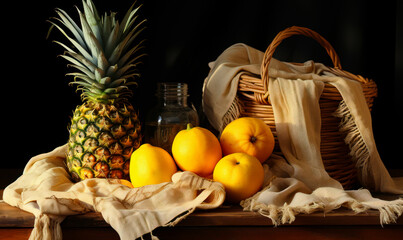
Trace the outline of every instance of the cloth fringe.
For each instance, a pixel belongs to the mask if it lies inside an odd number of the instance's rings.
[[[339,105],[339,106],[333,115],[341,119],[339,127],[340,131],[346,134],[345,143],[349,146],[350,150],[350,154],[357,168],[361,170],[363,175],[362,180],[368,178],[366,177],[370,170],[370,163],[369,165],[370,154],[354,120],[354,117],[352,116],[348,107],[344,100],[342,100]]]
[[[159,238],[157,236],[153,235],[152,231],[151,231],[147,234],[145,234],[139,238],[142,240],[146,240],[144,238],[145,235],[149,236],[151,240],[159,240]]]
[[[268,205],[256,202],[255,198],[250,198],[240,203],[244,207],[244,211],[252,211],[257,212],[263,216],[268,217],[272,222],[275,227],[276,227],[282,224],[290,224],[295,221],[297,214],[309,214],[313,212],[321,210],[325,213],[339,208],[343,206],[350,209],[356,213],[361,213],[366,211],[371,208],[377,209],[380,213],[380,223],[382,227],[385,224],[395,223],[398,218],[403,214],[403,199],[394,200],[389,202],[380,200],[385,203],[380,206],[376,206],[371,203],[361,203],[357,201],[349,201],[337,206],[329,207],[333,203],[318,202],[314,202],[301,206],[291,206],[285,202],[283,206],[279,206],[272,204]]]
[[[323,203],[312,203],[304,206],[296,207],[291,206],[286,203],[282,206],[277,206],[272,204],[268,205],[262,204],[264,203],[259,203],[255,202],[255,198],[250,200],[254,203],[249,202],[249,203],[245,202],[242,204],[244,207],[244,211],[252,211],[257,212],[262,215],[270,219],[275,227],[276,227],[282,224],[290,224],[295,221],[297,215],[301,213],[305,214],[309,214],[318,210],[323,210],[325,207]]]
[[[294,222],[298,214],[309,214],[318,211],[322,211],[324,214],[343,207],[350,209],[355,213],[360,213],[365,212],[370,209],[375,209],[379,211],[380,215],[379,214],[380,225],[395,223],[398,218],[403,214],[403,199],[398,199],[390,201],[386,201],[372,197],[369,191],[365,189],[350,191],[344,191],[342,188],[337,190],[341,197],[343,195],[344,200],[340,201],[333,189],[333,196],[326,196],[327,188],[318,188],[308,195],[314,196],[315,200],[309,201],[303,204],[296,204],[296,202],[286,202],[282,205],[270,204],[266,204],[258,201],[259,195],[271,187],[271,182],[262,189],[262,190],[251,197],[240,202],[240,204],[243,208],[244,211],[249,211],[256,212],[270,219],[275,227],[285,224],[290,224]]]
[[[392,201],[392,203],[385,204],[384,206],[378,208],[378,209],[380,213],[380,219],[381,225],[385,224],[396,223],[396,221],[403,213],[403,199],[397,199],[399,200]]]
[[[35,218],[35,220],[34,227],[30,235],[29,240],[51,240],[62,239],[62,233],[61,229],[60,222],[56,220],[51,218],[47,215],[46,214],[42,214]]]

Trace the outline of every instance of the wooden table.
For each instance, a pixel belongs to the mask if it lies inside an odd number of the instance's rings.
[[[379,213],[371,210],[365,213],[355,214],[347,209],[342,208],[330,213],[325,214],[321,212],[298,215],[294,223],[275,227],[271,224],[271,220],[254,212],[245,212],[238,206],[225,206],[212,210],[197,210],[174,227],[160,227],[152,232],[162,240],[169,239],[190,239],[194,240],[203,239],[218,239],[222,240],[253,239],[347,239],[403,239],[403,217],[399,218],[395,224],[380,226]],[[88,213],[83,215],[69,216],[63,221],[62,228],[64,239],[72,239],[76,240],[85,239],[120,239],[117,234],[103,219],[100,213]],[[0,201],[0,239],[28,239],[34,223],[34,215],[9,205]],[[382,195],[381,198],[391,199],[398,197],[391,195]],[[150,236],[145,236],[145,239],[150,239]]]

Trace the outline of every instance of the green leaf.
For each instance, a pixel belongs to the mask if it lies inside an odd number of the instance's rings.
[[[59,55],[59,56],[72,63],[73,64],[69,64],[69,65],[82,67],[86,68],[83,64],[74,58],[66,55]]]
[[[102,46],[103,43],[101,26],[99,25],[100,21],[98,14],[99,13],[94,12],[94,8],[92,7],[95,7],[92,2],[90,0],[89,2],[93,4],[90,8],[89,5],[83,0],[82,1],[84,10],[84,14],[88,24],[96,38],[100,45]]]
[[[97,64],[97,58],[99,54],[100,51],[102,51],[101,45],[99,43],[91,29],[86,19],[84,14],[78,9],[77,9],[79,13],[80,17],[81,24],[84,35],[84,38],[88,48],[90,49],[92,57],[90,58],[93,63],[96,64]]]
[[[134,64],[128,64],[118,70],[116,74],[116,77],[121,78],[121,76],[125,73],[131,68],[133,68],[137,66]]]
[[[68,66],[72,66],[75,67],[75,68],[80,70],[85,73],[87,73],[87,72],[92,74],[93,75],[91,71],[84,65],[80,62],[74,58],[66,55],[59,55],[59,56],[72,63],[73,64],[68,64]],[[89,74],[86,75],[90,76]],[[82,68],[84,70],[81,70]],[[84,71],[85,69],[85,72]]]
[[[53,41],[53,42],[58,44],[68,51],[68,52],[77,53],[69,47],[64,44],[64,43],[57,41]]]
[[[100,51],[98,56],[98,60],[97,64],[98,68],[102,69],[104,71],[108,69],[109,67],[109,63],[105,56],[106,55],[102,52],[104,51]]]
[[[97,67],[96,65],[91,62],[91,61],[79,54],[74,53],[70,52],[68,52],[66,53],[80,62],[92,72],[94,72]]]
[[[109,88],[105,89],[104,92],[109,94],[112,93],[118,93],[126,89],[128,89],[128,87],[126,86],[117,86],[119,87]]]
[[[109,36],[105,47],[105,48],[106,55],[109,59],[118,41],[119,35],[119,23],[117,22]]]
[[[91,59],[92,57],[78,42],[70,37],[66,33],[60,26],[55,23],[51,21],[47,21],[49,22],[59,30],[77,49],[85,58]]]
[[[62,19],[56,19],[62,22],[73,34],[75,38],[80,44],[82,46],[83,46],[85,49],[86,45],[83,39],[83,35],[82,31],[77,25],[69,16],[66,12],[61,9],[58,9],[57,7],[56,12],[59,16]]]
[[[144,48],[143,44],[145,40],[143,40],[131,49],[119,60],[118,65],[120,66],[124,66],[124,65],[131,56],[135,54],[140,50]]]
[[[105,85],[99,83],[90,78],[86,75],[81,73],[75,72],[77,73],[69,73],[65,75],[68,75],[76,77],[74,79],[78,78],[84,81],[89,84],[90,84],[89,87],[96,88],[101,90],[105,89]]]
[[[70,85],[76,84],[82,87],[83,88],[76,88],[79,90],[84,90],[97,94],[102,94],[103,92],[103,91],[97,88],[96,88],[91,84],[90,84],[85,81],[80,81],[76,79],[79,77],[76,77],[74,82],[69,83],[72,84]]]
[[[95,76],[95,78],[98,82],[99,81],[104,77],[105,73],[102,69],[98,68],[96,68],[94,72]]]
[[[100,83],[104,85],[109,86],[109,84],[110,84],[112,80],[111,77],[105,77],[101,79],[100,78],[99,83]]]
[[[111,77],[115,74],[118,69],[118,65],[116,63],[115,65],[109,66],[109,67],[106,72],[106,76],[110,76]]]
[[[86,91],[82,93],[81,96],[82,100],[85,101],[91,100],[97,102],[98,102],[97,97],[98,99],[99,94],[94,94],[90,92]]]
[[[125,15],[122,21],[121,26],[122,26],[120,30],[120,34],[122,35],[125,30],[127,26],[127,23],[131,21],[130,20],[135,13],[141,6],[136,9],[133,11],[134,6],[135,6],[137,1],[135,1],[128,10]]]
[[[92,0],[87,0],[87,4],[90,8],[91,10],[94,14],[95,18],[99,20],[100,18],[97,10],[95,5]]]
[[[122,76],[121,77],[125,79],[134,79],[135,77],[139,77],[142,75],[140,74],[136,72],[137,73],[132,73]],[[135,81],[133,80],[129,81],[131,82]],[[126,86],[128,84],[127,82]]]
[[[139,63],[140,62],[135,62],[138,60],[146,55],[147,54],[140,54],[142,55],[138,55],[129,61],[126,65],[122,67],[117,71],[115,75],[117,78],[121,78],[122,75],[126,73],[128,73],[126,72],[132,68],[136,68]]]
[[[107,42],[107,39],[110,34],[112,30],[112,25],[111,16],[108,16],[106,12],[105,11],[104,18],[103,16],[101,23],[102,21],[102,29],[104,38],[104,42]],[[105,49],[107,45],[108,44],[105,44]]]
[[[133,30],[134,30],[135,34],[132,34],[125,45],[128,46],[130,46],[132,43],[138,36],[144,29],[145,31],[145,27],[144,27],[140,29],[137,29],[141,26],[147,21],[145,20],[144,20],[137,25],[136,26]],[[126,49],[125,47],[124,51]]]
[[[84,74],[87,76],[89,77],[87,78],[94,79],[95,77],[95,75],[84,66],[82,66],[74,64],[70,64],[67,66],[72,67],[78,70],[79,70]]]
[[[138,26],[139,28],[141,24],[145,22],[146,21],[143,21],[140,23],[130,31],[130,33],[126,35],[124,39],[119,43],[112,53],[108,60],[112,65],[116,63],[119,60],[122,53],[126,48],[126,47],[130,45],[130,43],[145,29],[143,28],[139,30],[138,31]]]
[[[113,87],[117,87],[121,85],[126,85],[127,79],[119,79],[115,80],[108,85],[108,87],[115,88]]]

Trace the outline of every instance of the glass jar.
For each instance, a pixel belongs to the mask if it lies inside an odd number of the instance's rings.
[[[179,83],[163,82],[157,84],[157,89],[156,96],[158,101],[156,106],[150,110],[146,116],[145,122],[144,137],[145,142],[162,148],[171,153],[172,143],[177,133],[186,128],[188,123],[190,123],[194,126],[198,126],[199,122],[198,116],[195,109],[188,106],[188,85],[185,83]]]

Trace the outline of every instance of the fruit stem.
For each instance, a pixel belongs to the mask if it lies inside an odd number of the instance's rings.
[[[187,130],[189,130],[193,128],[192,124],[190,123],[188,123],[187,126]]]
[[[250,139],[251,144],[252,143],[255,143],[257,140],[258,139],[254,136],[253,135]]]

